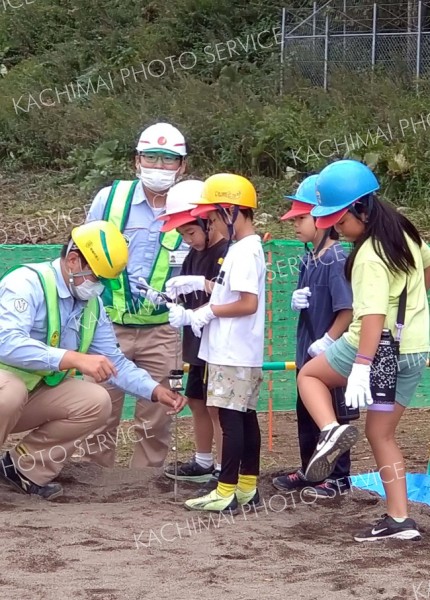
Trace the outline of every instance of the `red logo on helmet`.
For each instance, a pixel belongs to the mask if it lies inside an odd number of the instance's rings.
[[[157,142],[158,142],[159,145],[165,145],[167,143],[167,139],[164,137],[159,137]]]

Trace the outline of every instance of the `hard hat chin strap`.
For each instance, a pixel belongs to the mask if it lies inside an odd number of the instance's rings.
[[[372,193],[357,200],[349,209],[349,212],[353,214],[356,218],[362,221],[361,215],[365,214],[366,218],[365,222],[367,222],[374,207],[374,194]]]
[[[324,247],[325,244],[330,236],[332,228],[331,227],[325,230],[322,238],[317,246],[314,245],[313,250],[311,250],[307,242],[304,244],[305,248],[305,252],[310,253],[311,251],[316,258],[318,255]]]
[[[240,209],[240,207],[236,205],[233,206],[233,212],[232,214],[224,207],[218,204],[216,204],[217,209],[222,219],[227,226],[228,230],[228,243],[223,254],[222,259],[223,260],[227,254],[233,239],[235,233],[234,224],[237,219]]]
[[[231,215],[227,208],[217,204],[217,207],[222,219],[227,226],[228,230],[229,238],[229,243],[231,243],[235,233],[234,224],[237,219],[240,209],[240,207],[236,205],[233,206],[233,212]]]
[[[321,252],[330,236],[331,230],[331,228],[327,228],[324,232],[323,236],[320,242],[316,248],[314,248],[314,255],[316,256]]]
[[[202,218],[198,216],[196,219],[197,224],[200,226],[203,231],[205,235],[205,250],[208,248],[209,244],[209,232],[208,221],[203,219]]]

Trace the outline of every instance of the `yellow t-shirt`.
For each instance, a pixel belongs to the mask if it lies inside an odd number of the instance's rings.
[[[424,269],[430,266],[430,248],[423,242],[421,249],[406,235],[407,241],[415,261],[416,268],[407,275],[403,272],[392,273],[374,250],[370,239],[365,242],[359,251],[353,265],[351,281],[353,294],[353,320],[348,330],[344,335],[346,341],[358,349],[361,327],[361,318],[366,315],[373,314],[381,314],[386,315],[384,326],[396,334],[396,321],[400,296],[407,281],[407,302],[404,327],[401,334],[400,350],[401,354],[425,352],[429,351],[429,308],[424,279]]]

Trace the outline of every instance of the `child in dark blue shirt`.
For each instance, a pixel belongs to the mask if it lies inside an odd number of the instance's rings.
[[[283,216],[280,220],[293,219],[297,238],[306,244],[313,243],[313,251],[307,251],[302,260],[297,288],[292,297],[292,309],[300,312],[297,330],[296,361],[297,373],[309,359],[326,350],[348,328],[352,315],[352,295],[351,288],[344,275],[346,255],[342,247],[338,242],[338,236],[334,229],[322,230],[316,228],[315,220],[309,213],[317,203],[315,185],[317,174],[305,179],[299,187],[295,196],[286,197],[293,200],[292,209]],[[298,392],[296,405],[299,442],[302,467],[295,472],[277,477],[273,480],[274,487],[282,491],[303,490],[303,495],[310,494],[322,498],[333,497],[349,489],[350,457],[349,451],[338,458],[335,469],[330,478],[315,485],[307,482],[304,473],[318,442],[320,431],[304,406]],[[334,393],[338,402],[343,400],[343,389],[336,389]]]

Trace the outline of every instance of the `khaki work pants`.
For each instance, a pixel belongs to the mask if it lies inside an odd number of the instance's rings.
[[[111,404],[109,395],[103,387],[94,383],[71,378],[65,380],[57,386],[53,387],[42,385],[32,392],[28,392],[23,382],[14,374],[0,370],[0,446],[2,446],[9,434],[30,431],[10,453],[16,468],[25,475],[34,483],[41,485],[47,484],[59,474],[67,460],[86,437],[105,423],[108,419],[111,412]]]
[[[117,339],[123,353],[139,367],[144,368],[155,381],[169,387],[168,376],[170,371],[176,368],[176,364],[182,369],[181,343],[177,344],[177,334],[170,324],[147,327],[134,327],[114,326]],[[134,441],[134,451],[130,463],[131,468],[160,467],[164,464],[170,445],[170,430],[172,419],[167,413],[168,407],[160,404],[138,399],[135,411],[135,425],[127,430],[126,440]],[[82,451],[86,453],[83,459],[105,467],[114,467],[115,451],[119,441],[118,430],[124,403],[124,392],[116,387],[105,385],[112,402],[112,411],[106,426],[96,431],[86,442]]]

